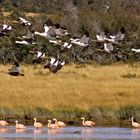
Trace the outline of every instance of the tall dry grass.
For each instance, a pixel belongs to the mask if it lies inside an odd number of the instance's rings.
[[[126,64],[113,65],[109,66],[99,66],[95,65],[77,66],[72,64],[64,66],[62,70],[55,74],[52,73],[38,65],[34,66],[21,66],[21,71],[26,75],[23,77],[14,77],[4,73],[0,72],[0,114],[7,116],[13,115],[15,114],[21,116],[27,114],[39,115],[46,114],[46,112],[56,112],[75,111],[79,110],[87,112],[91,112],[92,110],[97,113],[98,108],[106,109],[115,110],[124,106],[129,106],[140,107],[140,66],[137,64],[133,65],[133,67]],[[7,69],[11,66],[7,65],[1,65],[0,68],[1,71],[7,72]],[[109,110],[105,113],[108,114]]]

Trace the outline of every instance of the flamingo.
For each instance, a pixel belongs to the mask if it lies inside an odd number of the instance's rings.
[[[8,125],[8,122],[4,121],[5,120],[0,120],[0,126],[4,126]]]
[[[132,126],[136,128],[140,128],[140,124],[136,122],[133,121],[134,118],[132,116],[131,120]]]
[[[84,126],[89,126],[90,127],[96,124],[92,121],[85,121],[85,118],[84,117],[80,118],[83,120],[82,123]]]
[[[36,118],[34,118],[34,126],[35,128],[39,128],[43,127],[43,124],[39,122],[38,123]]]
[[[58,126],[55,125],[57,124],[51,124],[52,121],[50,120],[48,120],[48,124],[47,125],[49,129],[54,129],[58,127]]]
[[[18,124],[18,121],[17,120],[15,121],[16,125],[16,129],[22,129],[27,128],[22,124]]]
[[[59,127],[65,127],[66,126],[64,122],[59,121],[58,122],[56,118],[52,119],[54,120],[56,125]]]

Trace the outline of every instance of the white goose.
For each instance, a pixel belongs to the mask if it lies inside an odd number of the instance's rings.
[[[30,27],[31,23],[29,21],[21,17],[19,17],[19,21],[22,26],[24,26],[29,25]]]
[[[113,51],[114,47],[112,44],[113,43],[104,43],[104,51],[108,53],[111,53]]]
[[[68,51],[72,46],[71,42],[70,44],[67,42],[65,42],[62,47],[60,51],[60,53],[64,53]]]
[[[140,49],[138,49],[132,48],[131,51],[138,53],[140,53]]]
[[[12,26],[5,24],[3,24],[2,27],[2,32],[5,32],[6,33],[12,30]]]
[[[89,34],[90,33],[86,32],[85,33],[82,37],[81,39],[76,39],[70,38],[71,42],[71,43],[84,47],[88,46],[89,44],[88,45],[89,39]]]

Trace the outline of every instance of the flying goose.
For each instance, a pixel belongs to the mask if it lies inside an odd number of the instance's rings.
[[[15,28],[11,26],[6,24],[4,24],[3,23],[1,32],[7,33],[13,29],[11,28]]]
[[[50,70],[54,73],[55,73],[59,70],[61,70],[65,63],[65,61],[60,59],[59,58],[58,63],[55,64],[57,65],[53,64],[57,67],[54,67],[55,69]],[[49,68],[51,69],[51,67]]]
[[[106,38],[105,32],[101,32],[101,34],[99,36],[98,34],[96,35],[97,41],[102,42],[106,41],[105,40],[105,36]]]
[[[110,38],[105,38],[106,41],[116,44],[118,44],[123,41],[123,40],[125,37],[125,28],[123,27],[121,27],[120,31],[115,35],[110,35]]]
[[[138,53],[140,53],[140,49],[138,49],[132,48],[131,51]]]
[[[113,43],[104,43],[104,51],[108,53],[111,53],[113,51],[114,47],[112,44]]]
[[[22,36],[21,41],[18,41],[18,40],[14,42],[17,44],[29,45],[33,44],[33,45],[38,43],[36,43],[36,39],[35,35],[34,30],[30,31],[29,28],[26,36]]]
[[[46,68],[50,69],[50,66],[53,65],[53,64],[56,60],[57,59],[52,57],[48,59],[50,60],[45,64],[44,68]]]
[[[88,43],[89,41],[89,32],[87,30],[82,37],[81,39],[75,39],[71,38],[70,41],[71,39],[71,43],[81,46],[85,47],[89,45]]]
[[[71,42],[70,45],[68,42],[64,42],[64,43],[60,51],[60,53],[64,53],[68,51],[72,46]]]
[[[22,26],[26,26],[29,25],[30,27],[31,23],[29,21],[21,17],[19,17],[19,21]]]

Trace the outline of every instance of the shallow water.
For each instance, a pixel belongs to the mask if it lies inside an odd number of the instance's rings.
[[[111,127],[96,127],[92,128],[84,127],[69,127],[61,128],[50,130],[46,129],[48,128],[46,127],[39,129],[35,129],[35,128],[31,126],[27,126],[27,128],[25,129],[21,129],[17,130],[14,126],[10,126],[5,128],[0,128],[0,139],[3,140],[31,140],[29,139],[36,140],[77,140],[118,140],[140,140],[140,129],[125,128]]]

